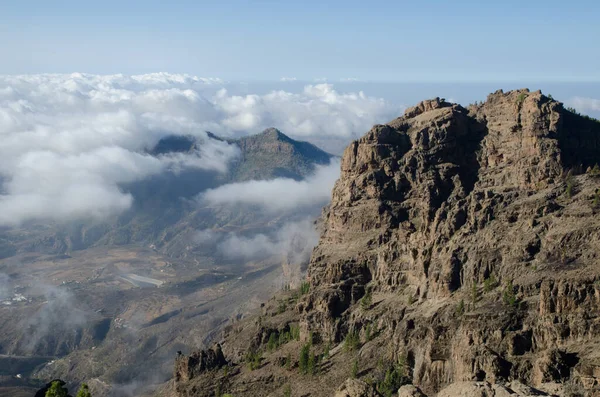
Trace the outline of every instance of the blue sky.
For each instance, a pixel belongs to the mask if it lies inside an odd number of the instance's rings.
[[[345,78],[356,78],[365,81],[419,81],[423,82],[486,81],[600,81],[600,53],[597,49],[600,36],[600,1],[563,1],[547,0],[459,1],[267,1],[92,1],[0,0],[0,47],[3,51],[0,74],[55,72],[121,73],[130,74],[164,71],[233,80],[258,81],[277,80],[284,76],[309,81],[323,77],[335,81]]]

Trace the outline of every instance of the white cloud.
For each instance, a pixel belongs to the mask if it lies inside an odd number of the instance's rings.
[[[84,326],[89,321],[89,314],[85,311],[79,308],[76,297],[68,290],[58,287],[46,284],[42,281],[36,281],[33,288],[44,297],[44,302],[36,312],[22,321],[21,327],[27,335],[25,348],[26,351],[34,351],[41,342],[43,346],[48,344],[47,338],[60,332],[71,333]]]
[[[279,80],[282,82],[293,82],[297,81],[297,78],[295,77],[283,77]]]
[[[309,260],[312,249],[318,241],[318,233],[311,216],[301,220],[287,222],[268,233],[262,233],[251,235],[244,235],[237,233],[223,233],[208,229],[197,231],[194,242],[200,246],[208,247],[212,250],[216,249],[217,253],[227,259],[234,260],[258,260],[276,257],[286,263],[299,265],[304,264]]]
[[[314,174],[301,181],[288,178],[279,178],[263,181],[249,181],[224,185],[214,189],[209,189],[201,195],[200,200],[211,205],[237,205],[241,204],[255,206],[268,212],[285,212],[292,211],[296,212],[311,207],[321,207],[329,201],[334,183],[339,176],[340,164],[338,160],[333,160],[328,166],[319,166]]]
[[[264,95],[229,96],[225,89],[220,90],[214,98],[214,103],[225,114],[221,124],[228,129],[225,133],[237,133],[251,131],[258,131],[273,126],[294,137],[304,139],[321,139],[327,137],[334,137],[348,141],[358,134],[362,135],[375,124],[389,121],[403,112],[403,108],[393,105],[382,99],[367,96],[364,92],[352,93],[338,93],[332,84],[307,85],[301,93],[292,93],[284,91],[274,91]]]
[[[568,105],[573,107],[578,111],[583,113],[592,112],[600,112],[600,99],[596,99],[583,97],[575,97],[566,102]]]
[[[330,84],[307,85],[301,93],[273,91],[263,95],[230,95],[218,79],[205,79],[187,75],[156,73],[136,76],[114,75],[95,75],[75,73],[66,75],[55,74],[0,76],[0,178],[4,183],[0,188],[0,225],[17,224],[30,219],[47,218],[59,220],[85,216],[103,217],[120,212],[131,205],[132,197],[120,189],[120,184],[135,181],[171,169],[194,167],[223,171],[238,152],[228,144],[206,138],[205,130],[231,137],[260,132],[267,127],[276,127],[296,138],[325,142],[331,139],[346,142],[367,130],[374,124],[387,121],[401,113],[401,109],[381,99],[367,96],[363,93],[340,93]],[[143,154],[145,149],[153,146],[159,139],[168,134],[190,134],[205,141],[200,152],[193,155],[181,154],[156,158]],[[259,186],[268,190],[274,185]]]

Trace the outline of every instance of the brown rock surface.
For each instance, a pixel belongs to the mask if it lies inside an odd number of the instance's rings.
[[[288,310],[278,311],[276,300],[266,305],[257,323],[234,324],[224,338],[223,349],[242,358],[244,349],[264,349],[266,367],[228,377],[233,392],[257,377],[272,376],[261,394],[246,388],[246,395],[278,395],[287,381],[299,395],[330,396],[347,377],[355,357],[360,363],[359,379],[373,381],[379,391],[394,367],[428,395],[525,395],[501,385],[515,380],[541,389],[549,384],[560,385],[560,394],[568,390],[583,390],[584,396],[599,393],[600,343],[600,219],[596,200],[600,178],[580,172],[600,161],[600,123],[566,111],[561,104],[537,92],[518,91],[491,93],[486,102],[467,108],[438,99],[422,102],[386,125],[377,125],[347,148],[341,161],[341,176],[333,189],[331,204],[324,213],[322,235],[309,264],[310,292],[300,297],[285,295]],[[269,354],[291,354],[295,363],[301,342],[287,343],[275,353],[267,353],[264,338],[252,337],[266,328],[282,332],[297,323],[301,341],[312,339],[315,353],[331,345],[333,354],[321,364],[321,375],[306,379],[295,370],[279,371]],[[359,338],[357,349],[348,351],[342,347],[349,336]],[[461,394],[447,394],[453,387],[468,391]],[[368,291],[368,303],[358,303]]]
[[[184,355],[179,352],[176,360],[174,376],[176,381],[188,381],[198,376],[203,373],[220,368],[228,364],[221,350],[221,346],[217,344],[214,348],[193,353],[188,356]]]
[[[426,397],[416,386],[412,385],[405,385],[400,387],[398,391],[398,397]]]
[[[373,388],[364,382],[356,379],[347,379],[338,389],[335,394],[335,397],[377,397],[377,393],[373,389]]]

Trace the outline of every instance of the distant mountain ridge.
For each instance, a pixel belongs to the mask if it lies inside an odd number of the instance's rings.
[[[153,244],[159,247],[174,239],[182,230],[222,226],[235,219],[239,222],[249,222],[252,218],[237,211],[217,216],[197,213],[195,197],[203,191],[229,183],[253,180],[265,180],[282,177],[300,180],[314,172],[316,166],[328,164],[334,156],[307,142],[296,141],[275,128],[269,128],[258,134],[234,139],[225,139],[209,132],[208,139],[220,140],[239,147],[241,155],[229,164],[228,171],[224,174],[210,170],[189,168],[175,172],[171,171],[123,186],[123,190],[131,193],[134,198],[133,207],[117,218],[100,223],[74,223],[64,227],[46,229],[36,237],[25,241],[12,239],[10,230],[0,236],[0,257],[8,257],[20,252],[37,251],[55,254],[62,254],[96,245],[121,245],[135,243]],[[204,141],[191,135],[177,135],[171,134],[163,137],[151,148],[146,151],[149,155],[160,156],[175,153],[193,153],[199,150]]]
[[[207,131],[208,138],[238,146],[240,150],[240,156],[231,163],[225,180],[233,182],[269,179],[280,177],[285,177],[300,180],[313,171],[315,166],[328,164],[334,156],[322,150],[309,142],[295,140],[286,135],[276,128],[269,128],[258,134],[250,135],[234,139],[230,138],[224,138]],[[163,155],[169,153],[191,153],[203,144],[191,135],[168,135],[160,140],[148,153],[155,155]]]
[[[269,179],[277,177],[286,177],[299,180],[313,171],[315,166],[328,164],[333,156],[310,143],[291,139],[276,128],[270,128],[257,135],[252,135],[229,141],[239,146],[242,154],[239,160],[232,165],[230,174],[232,179],[238,181],[257,179]]]

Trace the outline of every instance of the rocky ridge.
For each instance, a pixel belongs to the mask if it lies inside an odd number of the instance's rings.
[[[209,371],[185,381],[173,381],[171,393],[177,396],[212,396],[217,389],[244,396],[282,395],[317,396],[426,395],[430,396],[471,395],[600,395],[600,265],[600,192],[600,122],[567,111],[562,104],[538,91],[520,90],[490,94],[485,102],[464,107],[437,99],[422,102],[386,125],[377,125],[345,150],[341,165],[341,175],[334,188],[330,206],[323,212],[321,240],[313,252],[308,271],[309,291],[283,293],[269,301],[255,320],[231,324],[220,343],[232,369],[226,373]],[[318,375],[305,375],[299,353],[306,342],[316,357]],[[249,352],[260,355],[259,367],[246,368],[242,365]],[[297,338],[288,337],[298,327]],[[276,349],[268,344],[277,338]]]

